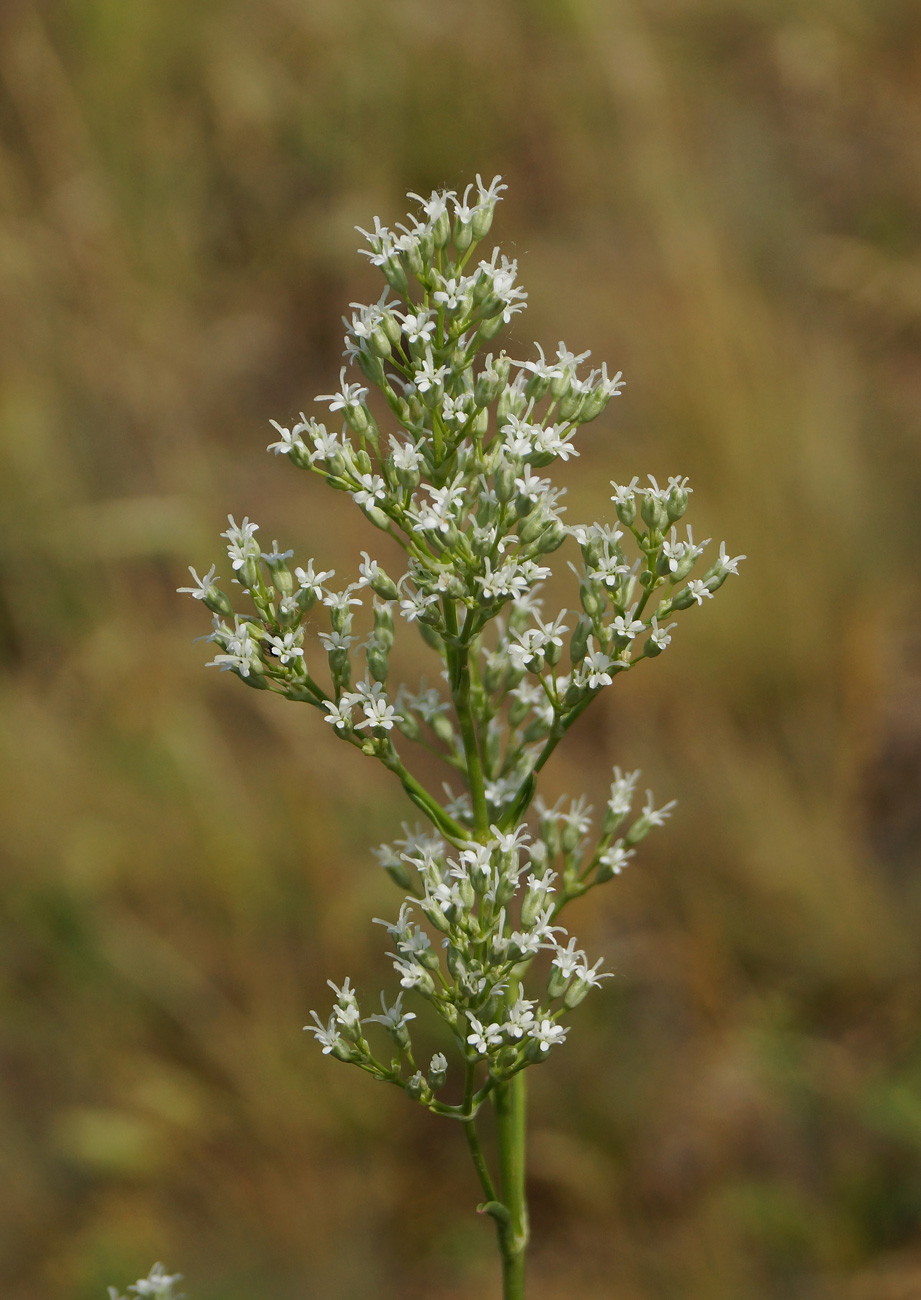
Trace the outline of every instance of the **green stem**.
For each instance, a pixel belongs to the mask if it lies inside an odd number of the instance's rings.
[[[489,828],[489,818],[485,790],[485,781],[470,702],[469,644],[458,633],[457,614],[454,601],[446,597],[443,603],[447,637],[445,642],[451,691],[463,743],[476,832],[478,836],[485,836]]]
[[[529,1229],[525,1185],[526,1146],[525,1141],[526,1106],[526,1089],[525,1074],[522,1070],[506,1083],[497,1086],[494,1092],[494,1105],[496,1114],[502,1201],[509,1214],[508,1224],[499,1233],[499,1242],[502,1258],[503,1280],[503,1300],[525,1300],[525,1253],[529,1238]]]

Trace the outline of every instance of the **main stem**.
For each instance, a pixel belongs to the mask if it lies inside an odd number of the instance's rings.
[[[502,1202],[510,1215],[508,1223],[499,1225],[499,1245],[502,1258],[503,1300],[525,1300],[525,1254],[529,1239],[529,1228],[525,1184],[526,1156],[526,1085],[524,1071],[519,1071],[511,1080],[496,1087],[492,1098],[496,1115]]]

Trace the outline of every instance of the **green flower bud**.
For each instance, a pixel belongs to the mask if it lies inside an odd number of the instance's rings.
[[[484,238],[491,228],[495,206],[493,202],[477,207],[474,212],[471,223],[474,237],[478,242]]]
[[[427,1089],[425,1082],[421,1073],[417,1071],[404,1085],[405,1092],[412,1100],[421,1101]]]
[[[498,501],[502,504],[506,504],[512,500],[516,492],[514,481],[515,477],[515,467],[502,459],[495,472],[493,486]]]
[[[366,378],[376,387],[383,387],[386,381],[383,365],[380,357],[365,347],[361,347],[356,354],[359,366]]]
[[[455,737],[454,729],[449,717],[446,713],[437,713],[432,718],[430,725],[436,737],[446,745],[454,745]]]
[[[525,388],[525,396],[527,400],[534,400],[536,403],[543,399],[550,387],[550,378],[536,373],[532,373]]]
[[[581,1003],[585,998],[590,990],[591,986],[586,981],[576,978],[566,991],[564,996],[563,1003],[564,1007],[569,1010],[573,1009]]]
[[[451,924],[444,912],[433,900],[426,900],[421,903],[421,908],[433,926],[444,933],[449,933],[451,929]]]
[[[635,497],[631,495],[629,498],[615,501],[615,508],[618,519],[626,526],[630,527],[634,524],[636,517],[636,506]]]
[[[447,211],[445,208],[437,218],[432,228],[431,237],[435,247],[441,249],[445,247],[451,237],[451,222]]]
[[[493,339],[502,330],[504,323],[504,317],[502,312],[492,318],[483,320],[479,323],[477,332],[480,338],[486,341]]]
[[[666,507],[669,521],[673,523],[677,522],[687,510],[689,502],[689,494],[686,488],[679,484],[674,484],[669,491],[666,501]]]
[[[669,521],[668,513],[665,503],[656,494],[645,492],[641,508],[641,515],[650,530],[662,532],[667,528]]]
[[[689,587],[684,589],[673,596],[668,603],[671,611],[685,610],[695,603],[695,599]]]
[[[373,353],[382,360],[389,358],[391,354],[392,348],[391,341],[379,322],[373,329],[369,339],[370,347]]]
[[[432,1058],[427,1075],[427,1079],[429,1087],[433,1093],[441,1089],[446,1081],[448,1062],[444,1055],[437,1052]]]
[[[543,532],[548,520],[542,511],[534,511],[521,522],[518,527],[518,535],[521,541],[527,546],[536,541]]]
[[[458,253],[464,253],[473,241],[473,235],[472,224],[462,222],[458,219],[455,219],[453,227],[453,243],[455,248]]]
[[[418,721],[414,714],[409,711],[407,706],[403,704],[400,710],[402,716],[400,720],[396,722],[397,729],[408,739],[412,741],[418,741],[421,733]]]
[[[387,282],[401,298],[407,299],[409,294],[409,288],[407,276],[403,266],[396,258],[390,258],[382,265],[381,269]]]
[[[397,858],[393,857],[384,864],[384,869],[388,875],[400,889],[409,892],[413,887],[412,876],[407,864]]]
[[[589,578],[580,582],[580,600],[585,613],[592,619],[597,619],[603,611],[605,606],[605,600],[602,587],[598,584],[593,583]]]
[[[378,682],[385,683],[389,672],[389,660],[387,649],[373,637],[366,646],[366,658],[370,675]]]
[[[573,666],[577,666],[584,660],[587,653],[589,636],[592,632],[592,622],[588,619],[580,618],[570,639],[570,659]]]
[[[557,519],[552,519],[537,540],[537,551],[542,554],[548,554],[558,549],[566,539],[567,534],[564,525]]]
[[[374,635],[383,647],[389,650],[394,642],[394,626],[392,612],[388,605],[376,605],[374,609]]]
[[[249,667],[249,673],[245,677],[240,670],[236,668],[232,669],[244,683],[254,689],[261,690],[268,688],[268,684],[265,678],[264,669],[262,664],[256,661],[251,661]]]
[[[562,420],[569,421],[573,423],[583,423],[580,417],[585,395],[577,391],[570,391],[559,402],[559,415]]]
[[[224,617],[232,618],[234,611],[229,599],[222,591],[212,584],[208,588],[202,600],[206,607],[213,612]]]
[[[383,531],[388,531],[390,526],[390,519],[377,505],[362,507],[366,516],[372,524]]]
[[[585,395],[579,413],[579,423],[583,424],[593,421],[602,413],[608,404],[609,398],[602,389],[596,388]]]
[[[542,890],[529,888],[522,903],[521,914],[521,925],[524,930],[530,929],[535,923],[546,901],[546,893]]]

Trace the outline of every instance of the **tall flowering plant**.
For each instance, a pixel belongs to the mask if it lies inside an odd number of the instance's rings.
[[[615,768],[606,807],[596,823],[584,797],[547,806],[538,792],[538,777],[560,740],[605,688],[668,648],[679,615],[710,600],[738,565],[724,547],[699,576],[691,577],[708,544],[678,530],[690,500],[687,479],[613,482],[611,518],[590,524],[567,524],[552,466],[578,455],[576,435],[619,395],[623,381],[560,344],[554,355],[515,361],[492,342],[526,303],[514,259],[480,253],[504,185],[478,178],[464,193],[434,192],[404,224],[360,231],[387,286],[374,305],[352,304],[338,392],[318,397],[330,415],[277,424],[269,450],[342,494],[402,550],[404,572],[391,573],[367,550],[345,587],[315,558],[296,565],[291,550],[263,550],[256,523],[231,519],[225,533],[233,583],[249,600],[243,613],[217,585],[214,568],[183,589],[213,612],[214,664],[255,688],[313,707],[334,738],[390,771],[425,822],[374,853],[402,895],[395,917],[383,920],[399,990],[381,995],[381,1011],[364,1011],[348,977],[335,985],[332,1012],[308,1025],[324,1053],[402,1091],[414,1102],[461,1125],[482,1190],[480,1210],[495,1220],[505,1300],[524,1297],[528,1219],[526,1199],[525,1073],[566,1041],[569,1015],[606,976],[561,924],[568,904],[623,872],[647,832],[663,823],[673,805],[656,806],[651,791],[633,812],[638,775]],[[439,663],[438,687],[393,686],[389,663],[398,625],[418,633]],[[578,550],[578,609],[548,612],[541,594],[554,554],[566,543]],[[451,1052],[417,1061],[411,1024],[425,1008],[443,1022]],[[414,744],[439,757],[451,775],[442,798],[413,774],[406,757]],[[495,1110],[495,1151],[486,1151],[477,1128],[483,1109]],[[368,399],[375,388],[389,411],[390,428],[382,429]],[[328,630],[307,634],[318,613],[328,619]]]

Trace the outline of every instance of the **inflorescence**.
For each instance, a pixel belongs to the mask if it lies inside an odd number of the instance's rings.
[[[224,536],[235,583],[248,595],[252,609],[237,613],[212,570],[184,589],[213,612],[214,664],[248,684],[315,707],[338,738],[392,770],[428,822],[375,854],[406,897],[395,920],[384,921],[401,990],[378,1014],[363,1015],[349,980],[336,987],[332,1015],[309,1026],[324,1051],[394,1085],[437,1113],[470,1120],[488,1093],[566,1039],[564,1018],[604,977],[558,922],[566,903],[621,872],[648,831],[662,824],[673,804],[656,809],[651,792],[632,816],[638,774],[615,771],[609,799],[595,828],[584,799],[547,807],[536,794],[536,777],[568,728],[614,679],[668,648],[680,613],[710,600],[743,558],[720,551],[699,576],[691,576],[709,543],[678,532],[691,492],[685,477],[612,484],[613,519],[583,526],[564,523],[563,491],[543,471],[579,455],[575,436],[619,395],[624,381],[559,344],[554,356],[518,361],[489,347],[502,328],[527,305],[514,262],[495,249],[489,258],[476,258],[504,185],[477,185],[417,199],[420,212],[390,231],[375,217],[366,252],[387,283],[375,305],[351,304],[338,391],[315,399],[328,407],[331,427],[312,416],[275,428],[271,450],[345,495],[405,554],[405,572],[395,577],[367,552],[344,588],[313,559],[295,565],[292,551],[262,550],[257,523],[231,518]],[[436,1099],[446,1082],[448,1059],[437,1052],[423,1074],[413,1055],[406,992],[425,999],[446,1025],[465,1062],[463,1098],[451,1105]],[[440,659],[443,687],[390,688],[390,652],[400,622],[413,626]],[[546,614],[541,594],[551,555],[570,539],[580,550],[578,610]],[[401,755],[409,741],[440,755],[461,787],[438,799],[411,774]],[[383,432],[367,400],[373,387],[382,395],[396,429]],[[525,990],[532,961],[547,952],[537,988]],[[330,628],[308,638],[306,625],[323,610]],[[371,1046],[374,1032],[387,1036],[389,1052]]]

